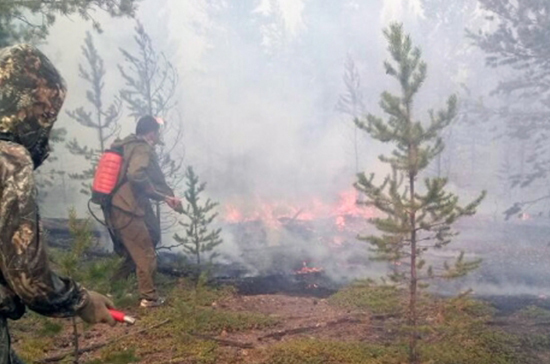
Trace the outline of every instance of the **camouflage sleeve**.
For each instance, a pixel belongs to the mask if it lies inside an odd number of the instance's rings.
[[[35,184],[33,174],[33,163],[25,148],[14,143],[0,142],[0,270],[7,284],[23,302],[30,309],[46,316],[59,317],[74,316],[77,310],[84,306],[88,299],[87,292],[75,282],[69,279],[60,277],[50,269],[41,231],[37,206],[35,200]]]
[[[174,196],[173,192],[167,184],[156,159],[149,146],[144,144],[136,147],[129,163],[126,176],[131,183],[145,193],[149,198],[160,201],[164,200],[168,196]]]

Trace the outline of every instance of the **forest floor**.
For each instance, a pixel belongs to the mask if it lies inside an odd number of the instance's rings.
[[[93,364],[106,363],[118,364],[133,363],[197,363],[318,364],[406,364],[407,352],[403,332],[404,318],[402,308],[406,298],[401,292],[389,287],[372,286],[368,284],[350,286],[327,298],[319,298],[281,294],[244,296],[238,294],[231,287],[217,288],[192,284],[188,281],[180,279],[163,285],[167,300],[163,307],[146,309],[136,308],[137,300],[130,298],[118,305],[128,314],[139,319],[134,326],[119,324],[113,328],[103,325],[89,326],[79,323],[79,349],[95,348],[80,355],[79,363]],[[534,364],[550,362],[550,311],[533,305],[501,314],[493,310],[487,305],[465,298],[443,300],[427,297],[421,300],[420,352],[424,363],[450,364],[454,363],[469,364]],[[10,323],[15,350],[29,363],[38,363],[67,353],[64,359],[49,362],[74,363],[74,340],[72,319],[50,319],[28,312],[23,319]]]

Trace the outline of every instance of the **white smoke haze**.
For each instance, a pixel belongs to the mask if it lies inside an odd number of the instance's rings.
[[[200,178],[208,183],[208,195],[220,203],[219,214],[224,218],[229,207],[238,209],[243,218],[257,215],[263,204],[271,204],[275,215],[291,217],[299,209],[306,215],[314,200],[327,206],[338,205],[339,193],[352,189],[356,171],[351,117],[335,110],[339,95],[345,92],[342,79],[346,57],[352,57],[359,72],[366,111],[383,117],[378,105],[380,93],[385,90],[397,91],[395,81],[384,74],[383,61],[389,57],[382,29],[392,21],[402,21],[428,64],[428,79],[416,101],[416,118],[427,121],[427,110],[443,108],[448,97],[455,92],[463,100],[500,104],[488,96],[503,74],[484,68],[484,55],[466,38],[465,28],[478,29],[486,26],[474,0],[470,12],[450,25],[428,23],[419,1],[390,1],[276,0],[218,1],[219,16],[211,12],[211,0],[144,0],[140,5],[137,17],[151,37],[157,51],[164,52],[179,72],[177,107],[184,133],[180,149],[185,152],[185,164],[194,166]],[[478,120],[469,120],[462,114],[447,132],[447,149],[442,158],[441,173],[449,176],[449,188],[467,202],[485,188],[489,196],[480,207],[479,215],[459,225],[464,232],[451,246],[454,252],[463,249],[490,261],[483,274],[500,273],[500,264],[508,264],[509,255],[493,255],[501,260],[497,263],[489,256],[503,247],[538,246],[542,228],[532,229],[529,234],[514,235],[523,222],[502,223],[502,212],[516,196],[505,193],[504,182],[497,176],[503,155],[516,149],[497,140],[495,131]],[[269,272],[282,264],[280,251],[297,256],[304,254],[339,282],[366,276],[377,277],[384,273],[385,265],[369,263],[367,244],[354,239],[357,233],[375,232],[366,223],[358,224],[342,238],[346,242],[340,246],[317,240],[322,231],[336,237],[340,232],[332,230],[337,214],[326,213],[311,222],[300,220],[301,228],[309,227],[315,232],[312,238],[283,227],[259,227],[265,235],[254,246],[235,235],[230,224],[220,222],[224,228],[221,262],[239,262],[253,275]],[[78,76],[78,63],[84,62],[80,48],[91,25],[76,17],[59,19],[43,49],[60,69],[68,84],[69,91],[64,110],[71,110],[86,103],[85,86]],[[105,63],[105,100],[108,104],[124,85],[117,68],[124,61],[118,47],[133,50],[135,20],[110,18],[98,12],[96,19],[102,24],[103,34],[92,33],[99,52]],[[66,216],[67,207],[75,206],[81,215],[87,213],[86,198],[78,193],[79,183],[66,179],[52,190],[43,207],[44,215],[52,217]],[[380,180],[388,171],[378,160],[378,155],[389,152],[388,147],[372,141],[361,131],[359,137],[359,171],[374,172]],[[537,285],[513,280],[513,275],[498,283],[487,283],[486,277],[474,276],[464,282],[488,293],[541,293]],[[55,168],[78,172],[86,168],[85,163],[69,155],[64,146],[57,146]],[[68,129],[68,139],[86,140],[90,132],[62,114],[57,125]],[[517,275],[540,279],[550,273],[542,268],[533,276],[531,268],[516,268]],[[133,132],[134,120],[124,113],[121,136]],[[437,174],[437,166],[431,165],[428,174]],[[170,246],[172,231],[163,238]],[[475,224],[476,218],[483,222],[482,228]]]

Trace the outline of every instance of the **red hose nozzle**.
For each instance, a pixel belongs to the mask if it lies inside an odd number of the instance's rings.
[[[120,311],[110,309],[111,316],[112,316],[114,320],[120,322],[124,322],[131,325],[135,324],[136,320],[135,318],[131,317]]]

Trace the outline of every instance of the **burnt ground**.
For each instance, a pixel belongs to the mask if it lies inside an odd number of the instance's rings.
[[[362,342],[369,343],[391,340],[392,335],[383,324],[383,319],[364,310],[339,308],[330,304],[326,298],[273,294],[246,296],[231,294],[212,301],[208,306],[213,312],[258,314],[273,319],[273,323],[268,325],[261,323],[242,329],[227,329],[222,325],[208,334],[218,345],[202,347],[182,339],[178,345],[173,344],[178,332],[170,323],[155,327],[166,319],[177,319],[170,315],[170,309],[178,306],[178,302],[169,299],[165,308],[145,309],[128,308],[124,311],[140,319],[135,326],[118,325],[113,328],[99,325],[86,329],[79,342],[81,349],[107,342],[113,344],[82,354],[79,363],[126,363],[130,362],[149,363],[261,363],[265,358],[266,350],[281,342],[303,338],[312,338],[336,341]],[[16,350],[34,353],[33,358],[46,358],[70,351],[73,347],[72,324],[69,319],[54,320],[64,326],[61,331],[46,338],[47,344],[42,339],[32,342],[28,340],[43,324],[33,315],[16,323],[13,332],[13,339]],[[504,310],[489,323],[496,328],[518,335],[530,335],[534,337],[547,334],[550,329],[550,317],[533,316],[531,320],[526,320],[524,316],[518,314],[518,309],[527,307],[537,303],[535,298],[524,297],[508,301],[502,298],[494,300]],[[538,363],[550,362],[550,350],[537,353]],[[177,345],[192,346],[192,355],[180,351]],[[132,352],[127,356],[111,356],[113,352],[122,353],[126,351]],[[194,338],[204,342],[213,342],[202,338]],[[70,356],[63,362],[73,362]],[[539,300],[545,307],[549,302]],[[215,352],[215,360],[209,356]]]

